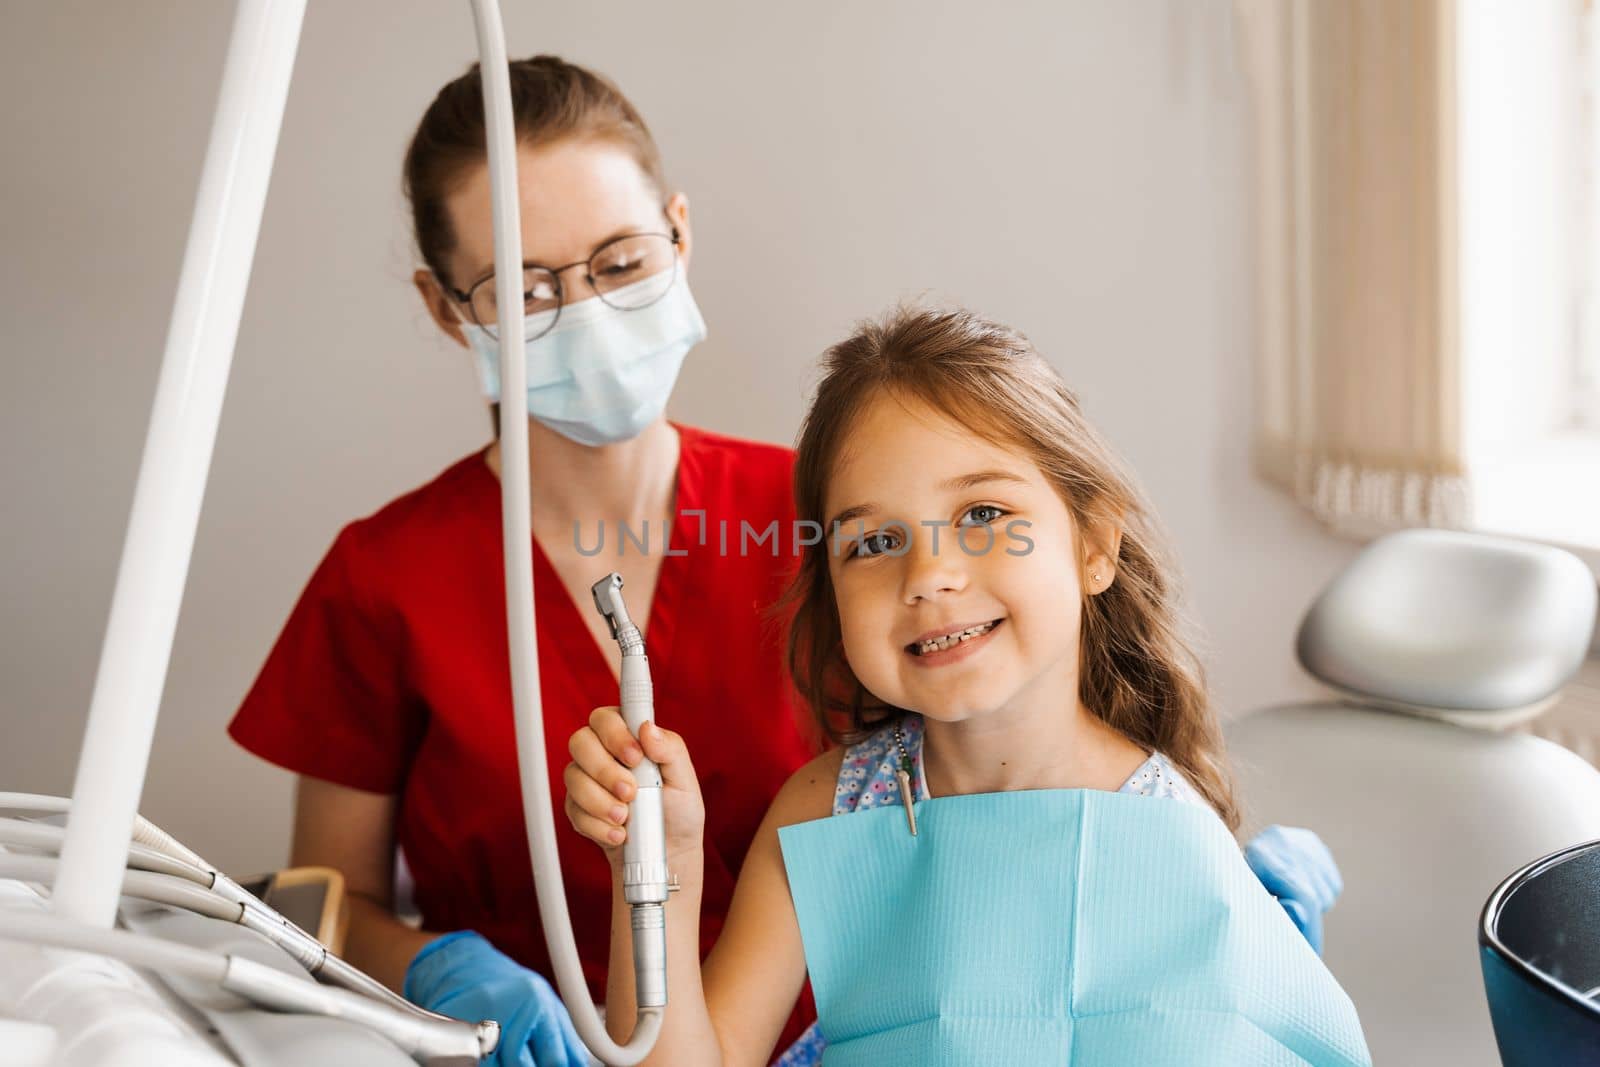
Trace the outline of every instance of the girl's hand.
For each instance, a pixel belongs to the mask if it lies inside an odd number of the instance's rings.
[[[622,846],[626,839],[627,804],[633,800],[638,788],[631,770],[646,756],[656,763],[662,776],[662,798],[668,859],[688,855],[701,849],[704,824],[704,808],[698,782],[682,737],[647,722],[637,741],[629,731],[617,706],[595,708],[588,726],[575,732],[568,743],[573,760],[565,769],[565,811],[575,830],[603,847],[612,863],[620,863]]]

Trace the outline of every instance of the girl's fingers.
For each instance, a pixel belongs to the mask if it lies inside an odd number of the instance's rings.
[[[575,764],[604,789],[620,800],[627,802],[632,800],[636,793],[636,784],[633,776],[606,748],[599,737],[591,727],[586,727],[575,732],[569,740],[569,751]]]
[[[662,729],[653,722],[646,722],[642,728],[640,738],[644,753],[659,767],[664,786],[698,790],[698,784],[686,745],[681,736],[674,732]]]
[[[570,822],[578,833],[603,847],[612,848],[620,845],[626,840],[626,833],[622,828],[610,823],[596,818],[580,808],[570,795],[565,801],[565,810]]]
[[[568,800],[576,805],[580,810],[597,819],[616,825],[622,825],[627,820],[627,808],[619,799],[575,763],[569,763],[564,770],[564,779]]]
[[[608,752],[626,766],[636,766],[643,754],[638,741],[633,737],[621,715],[620,708],[613,706],[594,708],[590,716],[589,727],[598,737]]]

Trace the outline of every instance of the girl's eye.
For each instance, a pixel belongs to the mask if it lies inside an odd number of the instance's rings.
[[[853,554],[857,558],[868,558],[892,551],[899,547],[899,539],[897,534],[880,532],[867,535],[856,545]]]
[[[958,526],[975,525],[990,525],[1006,514],[1004,510],[994,505],[980,504],[968,509]],[[970,522],[964,521],[969,518],[973,520]]]

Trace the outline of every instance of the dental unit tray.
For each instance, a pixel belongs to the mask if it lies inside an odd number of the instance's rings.
[[[106,1063],[159,1063],[173,1067],[308,1065],[470,1064],[493,1052],[498,1024],[447,1019],[412,1005],[328,951],[340,936],[339,879],[320,877],[304,930],[137,815],[257,237],[305,9],[305,0],[241,0],[236,11],[71,799],[0,794],[0,1050],[7,1065],[74,1067]],[[634,1036],[624,1047],[609,1039],[579,966],[557,855],[545,752],[533,604],[527,423],[517,404],[501,412],[503,534],[517,748],[535,884],[557,983],[584,1043],[614,1067],[637,1065],[654,1044],[666,1002],[664,904],[673,886],[665,868],[658,788],[641,788],[631,815],[626,893],[634,911],[639,1009]],[[515,139],[504,35],[497,0],[471,0],[483,86],[495,238],[504,392],[526,392]],[[622,706],[634,732],[653,714],[643,642],[621,602],[621,579],[613,574],[596,585],[596,600],[624,649]],[[309,881],[290,878],[262,887],[299,915]],[[37,817],[66,815],[65,829]]]

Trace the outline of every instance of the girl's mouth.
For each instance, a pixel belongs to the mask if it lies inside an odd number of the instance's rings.
[[[904,646],[906,652],[920,663],[930,665],[952,662],[972,652],[1003,624],[1004,619],[996,619],[914,642]]]

